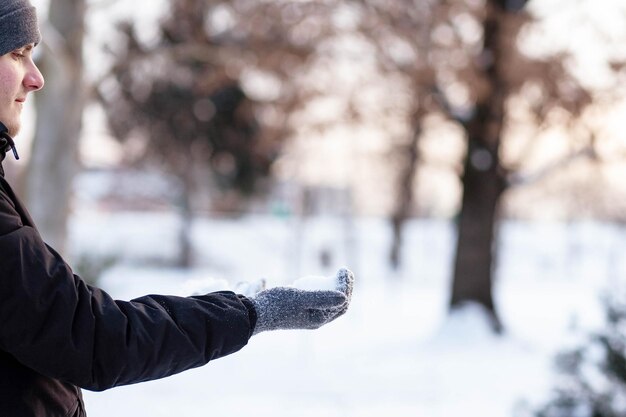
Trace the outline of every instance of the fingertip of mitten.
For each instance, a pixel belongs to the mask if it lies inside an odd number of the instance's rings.
[[[337,286],[337,290],[343,292],[349,299],[351,296],[353,288],[355,278],[353,272],[347,268],[343,268],[339,269],[336,275]]]

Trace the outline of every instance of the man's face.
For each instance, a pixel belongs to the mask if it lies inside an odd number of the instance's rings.
[[[1,56],[0,57],[0,122],[4,123],[9,130],[9,134],[13,136],[19,132],[21,124],[20,119],[21,113],[28,93],[41,89],[45,83],[42,75],[32,60],[32,55],[33,45],[27,45]]]

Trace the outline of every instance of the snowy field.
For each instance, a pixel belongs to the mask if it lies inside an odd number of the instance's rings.
[[[177,219],[169,214],[106,213],[84,210],[74,216],[71,232],[73,253],[90,253],[118,257],[118,264],[104,273],[100,284],[116,298],[127,299],[149,293],[187,294],[197,288],[212,290],[235,285],[238,281],[266,278],[269,286],[286,284],[303,275],[330,275],[343,264],[354,270],[357,279],[353,302],[346,316],[317,331],[268,332],[254,337],[242,351],[201,368],[162,380],[113,389],[102,393],[84,392],[89,417],[171,416],[288,417],[298,416],[335,417],[403,416],[446,417],[490,417],[523,416],[546,396],[555,379],[552,366],[554,353],[580,339],[603,320],[600,297],[605,291],[619,289],[626,267],[626,234],[617,227],[594,224],[509,223],[502,228],[500,261],[497,270],[496,299],[507,333],[499,338],[489,333],[480,310],[470,306],[452,318],[446,315],[451,258],[454,241],[452,225],[442,221],[413,221],[407,228],[404,269],[393,272],[386,262],[390,232],[384,220],[316,218],[303,222],[293,218],[247,217],[236,219],[200,220],[194,225],[193,236],[198,267],[186,272],[164,266],[176,251]],[[321,266],[320,252],[329,252],[328,266]]]

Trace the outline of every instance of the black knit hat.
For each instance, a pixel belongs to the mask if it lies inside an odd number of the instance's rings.
[[[0,0],[0,56],[29,44],[39,44],[41,37],[37,22],[37,17],[35,9],[28,0]]]

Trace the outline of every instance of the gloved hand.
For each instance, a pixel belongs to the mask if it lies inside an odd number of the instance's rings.
[[[316,329],[344,314],[347,310],[351,299],[354,277],[352,272],[345,268],[338,271],[335,278],[335,290],[306,290],[290,287],[276,287],[261,291],[251,298],[257,314],[257,322],[253,334],[257,334],[263,331],[283,329]]]

